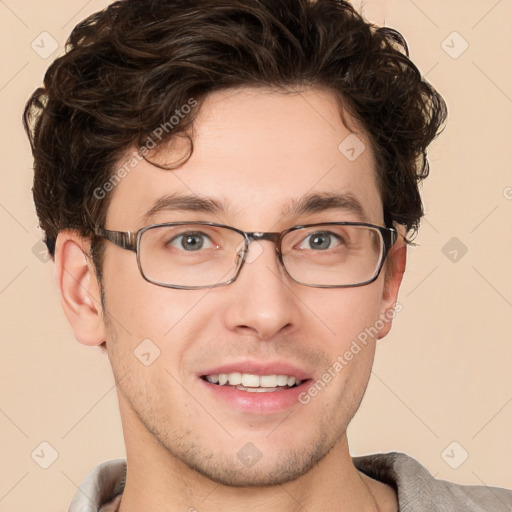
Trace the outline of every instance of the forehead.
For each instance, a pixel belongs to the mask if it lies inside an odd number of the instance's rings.
[[[215,219],[248,230],[261,230],[282,220],[285,212],[298,215],[302,210],[296,207],[312,195],[337,195],[361,206],[365,220],[382,223],[382,204],[378,190],[374,160],[369,141],[349,114],[344,113],[351,129],[343,125],[335,95],[324,90],[309,89],[287,94],[269,89],[251,89],[243,88],[212,93],[206,98],[194,123],[192,136],[194,143],[193,153],[187,162],[175,170],[163,170],[142,160],[113,188],[106,224],[111,229],[134,230],[148,224],[148,213],[165,203],[165,197],[189,196],[199,198],[199,203],[211,200],[218,208],[212,213]],[[158,161],[169,163],[179,160],[187,149],[186,145],[176,142],[158,152]],[[177,211],[194,211],[193,207],[179,209],[184,205],[174,201]],[[197,220],[201,217],[196,213],[193,217]]]

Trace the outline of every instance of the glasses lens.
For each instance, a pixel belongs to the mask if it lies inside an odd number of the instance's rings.
[[[303,284],[321,286],[351,286],[364,283],[375,277],[382,259],[384,245],[381,233],[378,229],[362,226],[340,225],[331,225],[327,224],[297,229],[289,232],[283,237],[281,249],[286,270],[293,279]]]
[[[165,226],[156,226],[144,231],[140,239],[139,256],[140,266],[145,277],[149,280],[158,284],[188,287],[204,287],[222,284],[232,279],[236,274],[239,264],[239,254],[244,248],[244,236],[228,228],[191,223],[181,225]]]

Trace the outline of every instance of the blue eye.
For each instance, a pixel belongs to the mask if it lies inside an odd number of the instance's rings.
[[[316,232],[309,235],[303,240],[306,242],[307,246],[306,248],[311,249],[323,251],[323,250],[332,249],[335,244],[339,244],[342,240],[339,236],[331,232],[323,231],[319,232]]]
[[[198,251],[204,248],[210,248],[212,245],[210,239],[206,234],[199,232],[187,232],[176,236],[171,239],[167,244],[175,248],[184,250],[188,252],[194,251]],[[203,247],[208,244],[209,242],[210,246]]]

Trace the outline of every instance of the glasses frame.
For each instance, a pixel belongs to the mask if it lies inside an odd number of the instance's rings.
[[[307,224],[294,226],[281,232],[246,232],[234,227],[212,222],[202,221],[182,221],[153,224],[144,227],[135,232],[114,231],[98,227],[94,230],[94,234],[109,241],[119,247],[136,253],[137,262],[140,273],[145,280],[158,286],[177,289],[202,289],[219,287],[229,285],[237,279],[245,262],[250,243],[265,240],[275,243],[278,260],[287,275],[295,282],[304,286],[319,288],[347,288],[363,286],[374,282],[379,276],[389,251],[398,239],[397,230],[392,227],[386,227],[364,222],[330,222]],[[239,260],[235,275],[229,281],[203,286],[189,286],[173,285],[153,280],[147,277],[144,272],[140,260],[140,246],[142,235],[147,231],[156,227],[187,225],[188,224],[203,225],[230,229],[244,237],[243,254],[238,253]],[[281,248],[282,240],[287,233],[301,229],[319,226],[328,226],[330,225],[353,226],[361,226],[375,229],[379,231],[384,244],[381,254],[381,258],[374,275],[368,280],[360,283],[345,285],[312,285],[297,280],[290,275],[284,263]]]

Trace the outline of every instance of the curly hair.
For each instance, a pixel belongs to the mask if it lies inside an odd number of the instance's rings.
[[[192,125],[205,97],[213,91],[235,87],[263,86],[286,90],[296,87],[319,87],[334,92],[340,106],[353,116],[368,135],[376,159],[379,185],[386,218],[406,227],[406,233],[416,232],[424,212],[418,185],[429,174],[426,148],[440,131],[446,117],[446,103],[409,59],[407,44],[400,33],[390,28],[376,26],[364,20],[347,1],[334,0],[121,0],[90,16],[75,27],[67,42],[65,54],[54,61],[45,74],[44,85],[32,94],[24,110],[24,125],[29,137],[34,158],[33,194],[37,212],[50,255],[54,257],[56,237],[60,230],[70,228],[87,237],[105,220],[109,197],[99,201],[95,191],[110,179],[118,163],[129,147],[142,144],[180,108],[194,98],[194,106],[186,116],[176,116],[177,124],[160,135],[163,141],[185,134]]]

